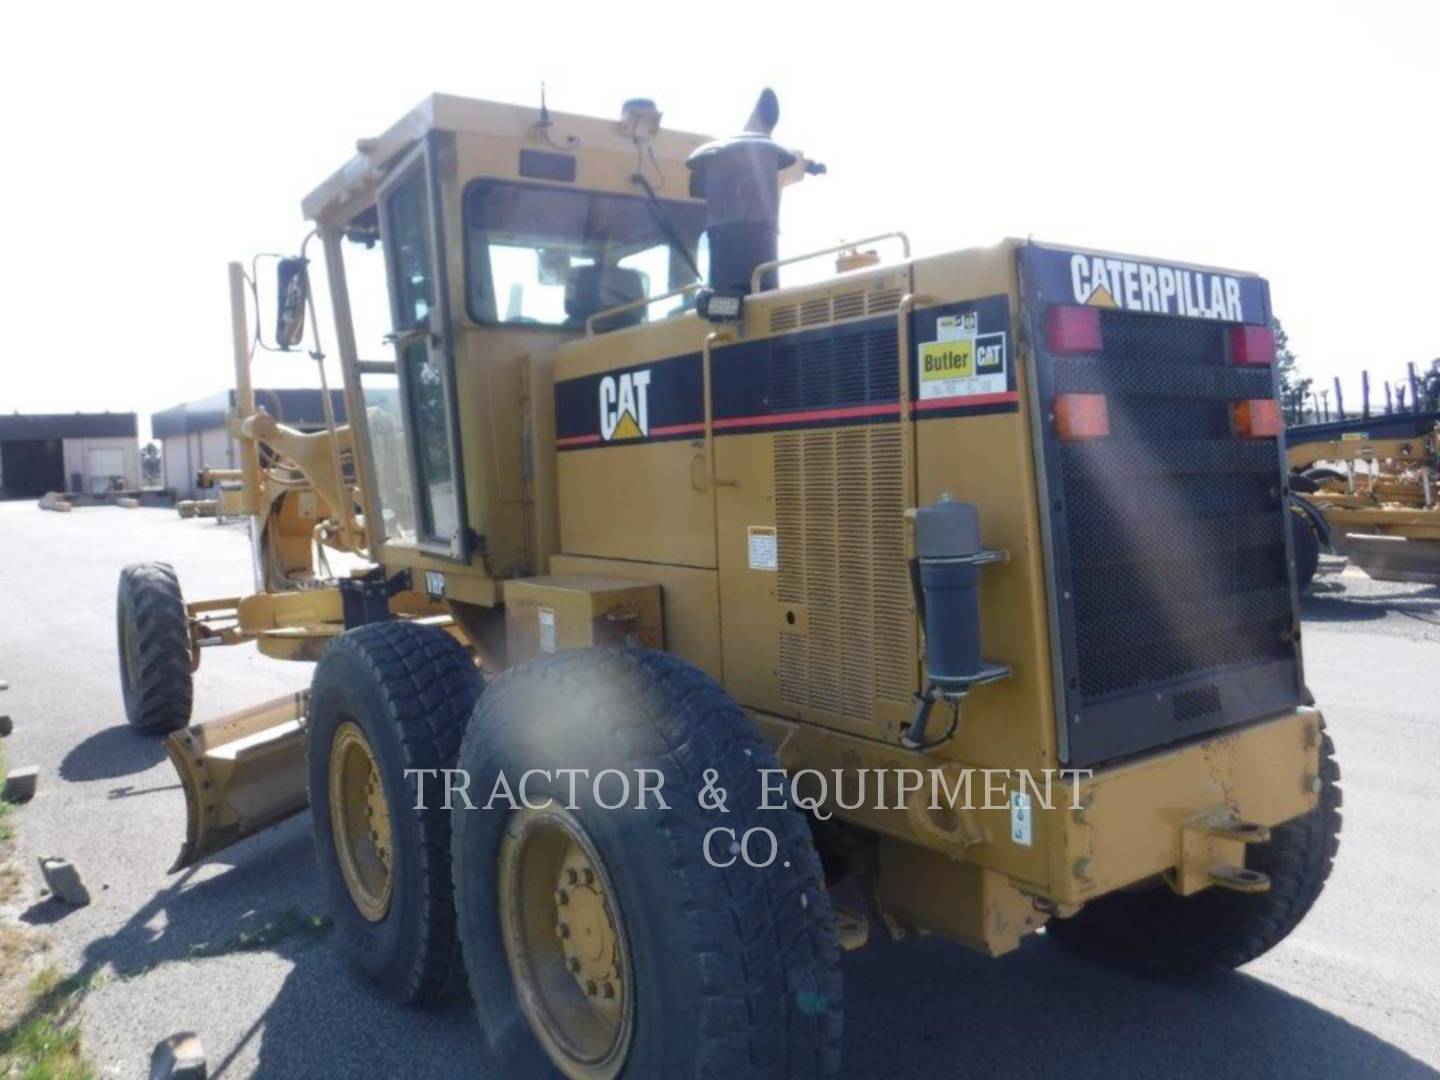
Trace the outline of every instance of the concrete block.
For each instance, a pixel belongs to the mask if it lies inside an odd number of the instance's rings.
[[[137,508],[141,505],[139,499],[131,497],[121,497],[116,499],[116,505],[122,508],[131,509]]]
[[[150,1080],[206,1080],[207,1068],[203,1047],[197,1034],[193,1032],[180,1032],[158,1043],[152,1054],[150,1074]]]
[[[34,766],[10,769],[5,780],[2,797],[9,802],[18,804],[30,801],[34,796],[38,782],[38,767]]]
[[[39,864],[46,886],[55,897],[63,902],[72,906],[87,906],[91,898],[76,869],[68,860],[51,857],[39,859]]]

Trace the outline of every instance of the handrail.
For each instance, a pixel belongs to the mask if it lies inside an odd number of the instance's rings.
[[[771,260],[756,267],[751,278],[751,294],[760,292],[760,282],[763,275],[784,266],[843,251],[863,245],[891,239],[900,239],[904,256],[907,260],[911,254],[910,242],[907,235],[901,231],[892,231],[857,240],[843,242],[833,246],[782,259]]]
[[[652,297],[642,298],[594,313],[586,319],[586,336],[594,336],[594,322],[637,308],[647,307],[652,304],[686,295],[702,287],[700,282],[692,282],[677,289]]]
[[[909,317],[918,303],[931,302],[931,298],[919,293],[907,293],[901,300],[897,308],[897,346],[899,354],[899,427],[901,446],[902,497],[907,511],[919,504],[915,472],[914,421],[910,398],[910,350]]]
[[[714,344],[732,342],[736,339],[730,330],[719,329],[707,334],[702,345],[702,369],[704,424],[704,445],[709,480],[712,488],[738,486],[734,479],[718,478],[714,448],[714,427],[712,385],[712,348]]]

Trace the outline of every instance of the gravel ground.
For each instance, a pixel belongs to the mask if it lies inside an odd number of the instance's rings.
[[[114,587],[119,566],[140,559],[168,558],[191,597],[237,595],[249,586],[244,529],[147,510],[79,509],[68,515],[43,513],[27,502],[0,504],[0,675],[13,685],[0,703],[17,721],[9,758],[43,767],[40,795],[18,815],[25,856],[64,855],[80,867],[96,901],[72,911],[31,891],[18,906],[21,919],[49,927],[61,965],[94,977],[84,1009],[87,1045],[105,1076],[143,1077],[153,1043],[178,1029],[196,1028],[208,1048],[212,1077],[499,1076],[465,1004],[419,1012],[390,1005],[350,974],[309,920],[324,911],[305,815],[179,875],[166,874],[184,829],[183,800],[158,742],[129,732],[120,705],[114,646]],[[1180,1077],[1437,1076],[1440,1054],[1440,936],[1434,932],[1440,877],[1428,856],[1440,848],[1440,791],[1432,769],[1440,588],[1376,583],[1329,561],[1305,607],[1307,676],[1337,741],[1345,786],[1345,829],[1336,874],[1310,917],[1283,945],[1236,975],[1177,989],[1114,975],[1077,961],[1038,937],[1004,961],[990,961],[943,942],[877,942],[845,959],[847,1076],[877,1077],[981,1075],[1103,1077],[1162,1073]],[[272,662],[244,648],[211,650],[197,679],[197,720],[306,685],[310,666]]]

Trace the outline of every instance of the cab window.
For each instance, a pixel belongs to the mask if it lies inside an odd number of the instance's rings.
[[[422,541],[440,543],[453,548],[458,544],[459,508],[457,485],[453,472],[451,437],[438,313],[435,309],[435,264],[431,249],[431,207],[424,161],[418,163],[384,196],[385,238],[390,248],[394,344],[406,408],[402,424],[408,429],[419,481],[416,511]]]
[[[582,329],[587,317],[599,311],[674,291],[698,278],[691,264],[704,226],[703,204],[660,199],[652,203],[645,198],[505,182],[475,181],[466,189],[464,203],[467,308],[477,323]],[[634,320],[662,318],[685,305],[674,299],[636,310]],[[672,244],[662,220],[685,250]]]
[[[385,256],[375,207],[370,208],[345,226],[342,257],[358,359],[368,363],[359,377],[369,435],[375,509],[382,521],[373,529],[376,536],[397,544],[414,544],[417,539],[416,513],[412,497],[412,465],[397,373],[382,370],[384,361],[393,359],[393,350],[386,340],[391,324]]]

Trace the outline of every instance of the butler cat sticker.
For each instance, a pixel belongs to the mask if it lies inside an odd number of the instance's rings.
[[[921,401],[1006,392],[1007,386],[1005,363],[1005,332],[979,334],[978,312],[972,311],[939,317],[936,322],[936,341],[920,342],[918,362],[919,378],[918,396]]]

